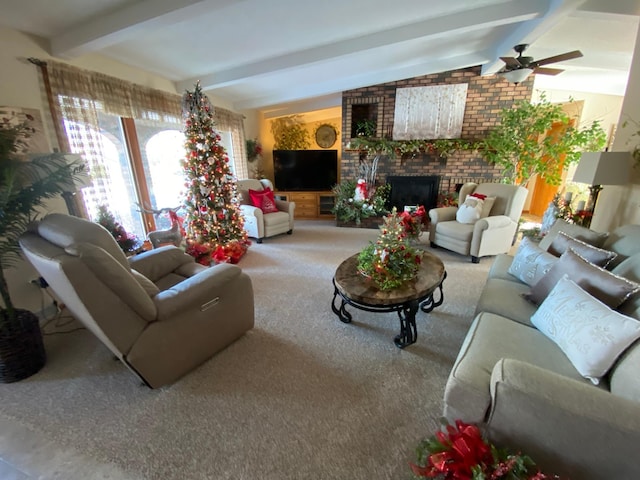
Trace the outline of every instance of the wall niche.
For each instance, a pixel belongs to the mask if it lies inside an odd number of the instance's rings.
[[[358,137],[356,136],[382,137],[382,118],[384,97],[362,97],[358,98],[350,98],[346,103],[343,115],[343,124],[344,138],[348,139]]]

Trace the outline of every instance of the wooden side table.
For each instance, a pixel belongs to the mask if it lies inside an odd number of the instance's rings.
[[[403,348],[414,343],[417,339],[417,332],[415,318],[418,308],[427,314],[442,304],[444,299],[442,285],[446,277],[446,271],[442,262],[437,256],[425,251],[422,260],[416,279],[396,289],[385,291],[379,290],[372,281],[359,273],[357,269],[357,260],[358,254],[349,257],[338,266],[333,279],[334,291],[332,302],[332,310],[343,323],[351,323],[352,316],[346,309],[346,304],[362,310],[377,313],[397,312],[400,323],[400,334],[393,339],[396,347]],[[433,298],[435,291],[439,291],[438,299]],[[340,296],[340,304],[338,307],[335,300]]]

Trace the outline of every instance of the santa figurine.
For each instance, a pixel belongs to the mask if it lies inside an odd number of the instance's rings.
[[[368,196],[366,181],[363,179],[359,179],[356,186],[355,191],[354,200],[357,201],[363,201],[367,200]]]

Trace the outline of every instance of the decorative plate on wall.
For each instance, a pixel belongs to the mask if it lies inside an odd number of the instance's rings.
[[[337,134],[336,130],[332,125],[328,124],[322,124],[316,129],[315,136],[316,142],[320,147],[324,148],[328,148],[332,147],[335,143],[337,139]]]

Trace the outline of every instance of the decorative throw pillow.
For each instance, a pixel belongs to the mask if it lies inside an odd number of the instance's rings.
[[[456,219],[459,223],[468,224],[474,224],[480,217],[483,208],[484,202],[482,199],[469,195],[465,200],[463,204],[458,208],[456,215]]]
[[[590,263],[570,249],[565,252],[544,277],[533,286],[529,293],[524,294],[525,298],[539,306],[565,273],[574,282],[588,293],[611,308],[617,308],[630,296],[640,290],[640,285],[637,284]]]
[[[557,257],[541,249],[538,245],[528,237],[524,237],[520,244],[509,269],[508,273],[530,286],[535,285],[551,268],[558,260]]]
[[[481,214],[480,213],[480,218],[485,218],[489,216],[492,208],[496,200],[496,197],[485,197],[484,202]]]
[[[552,254],[559,257],[569,248],[591,263],[605,268],[617,255],[616,253],[601,249],[574,238],[561,230],[552,242],[547,251]]]
[[[564,275],[531,318],[531,323],[546,336],[558,345],[581,375],[596,384],[608,371],[617,359],[636,339],[640,338],[640,322],[630,317],[625,316],[611,309],[591,296]]]
[[[278,209],[276,205],[274,195],[271,189],[268,187],[262,190],[255,190],[249,189],[249,194],[253,205],[259,208],[265,213],[271,213],[278,212]]]
[[[562,219],[557,219],[552,226],[547,234],[542,239],[540,242],[540,247],[546,251],[560,231],[567,233],[572,237],[594,246],[601,247],[608,236],[608,233],[602,233],[591,230],[585,227],[574,224],[571,224]]]

